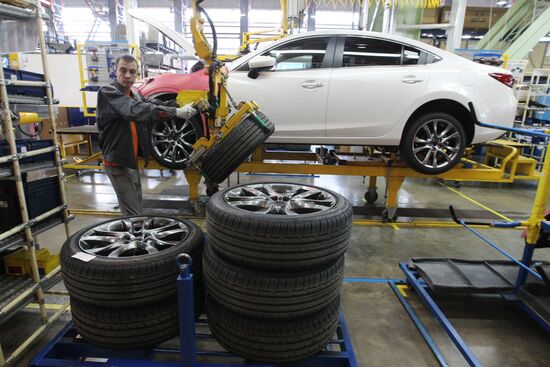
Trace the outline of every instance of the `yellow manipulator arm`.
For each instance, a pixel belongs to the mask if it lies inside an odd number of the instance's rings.
[[[213,60],[213,54],[212,49],[204,33],[204,21],[201,16],[200,7],[197,5],[203,0],[192,0],[193,15],[190,21],[190,26],[192,34],[193,40],[193,44],[197,55],[201,60],[205,61],[206,65],[207,66],[211,64]]]

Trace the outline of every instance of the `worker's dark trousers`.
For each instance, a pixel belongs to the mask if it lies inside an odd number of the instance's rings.
[[[104,166],[104,170],[109,178],[117,196],[121,212],[125,215],[141,215],[143,211],[142,204],[142,191],[140,177],[138,169],[132,169],[119,166],[115,167],[108,166]]]

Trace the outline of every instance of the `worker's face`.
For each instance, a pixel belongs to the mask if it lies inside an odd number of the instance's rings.
[[[127,62],[124,60],[120,60],[117,66],[116,73],[117,80],[120,85],[128,89],[130,89],[134,83],[136,79],[137,75],[137,64],[134,62]]]

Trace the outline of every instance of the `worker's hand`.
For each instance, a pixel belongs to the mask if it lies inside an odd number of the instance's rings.
[[[207,101],[203,99],[195,103],[193,107],[199,111],[203,112],[207,111],[210,107],[208,102]]]
[[[184,106],[176,109],[176,114],[178,118],[183,119],[188,119],[196,115],[198,111],[194,108],[193,108],[192,104],[188,104]]]

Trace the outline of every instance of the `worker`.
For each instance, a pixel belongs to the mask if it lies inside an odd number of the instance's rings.
[[[98,93],[96,114],[99,133],[99,145],[103,154],[103,164],[104,170],[109,178],[116,194],[121,212],[125,215],[141,215],[143,211],[142,206],[142,193],[140,177],[138,166],[138,152],[140,148],[145,161],[148,157],[147,139],[150,139],[149,132],[151,124],[156,121],[175,118],[188,119],[194,116],[198,111],[190,104],[179,108],[167,106],[168,102],[164,102],[144,97],[136,90],[132,88],[138,73],[138,65],[136,59],[130,55],[124,55],[117,58],[115,62],[116,79],[110,84],[101,87]]]

